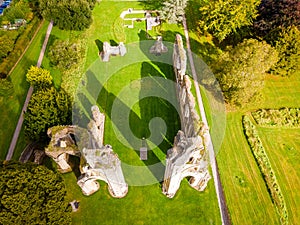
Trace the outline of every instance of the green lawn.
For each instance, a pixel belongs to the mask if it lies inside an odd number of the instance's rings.
[[[299,163],[300,155],[300,129],[272,128],[258,128],[260,137],[267,153],[276,176],[283,194],[287,207],[289,219],[290,224],[297,224],[300,220],[300,215],[299,211],[300,207],[300,194],[298,190],[300,190],[300,167]]]
[[[73,214],[73,224],[96,224],[100,222],[104,224],[205,224],[220,224],[220,216],[213,181],[209,182],[207,189],[201,193],[196,191],[187,184],[187,180],[183,180],[182,185],[174,199],[169,199],[162,194],[160,182],[164,172],[163,167],[166,151],[171,147],[175,135],[179,128],[179,120],[175,107],[170,102],[176,102],[173,78],[173,68],[167,63],[170,63],[172,51],[160,57],[149,54],[149,48],[153,45],[154,39],[146,42],[145,23],[135,23],[134,28],[111,28],[119,24],[119,16],[122,11],[131,8],[139,9],[143,7],[135,2],[113,2],[103,1],[93,10],[94,22],[87,32],[87,49],[86,68],[89,68],[78,92],[77,97],[87,116],[90,114],[89,109],[91,105],[96,103],[100,106],[100,110],[106,114],[105,133],[104,144],[111,144],[121,160],[125,178],[130,185],[128,195],[121,199],[113,199],[107,191],[107,185],[101,181],[101,190],[90,197],[82,196],[80,189],[76,184],[76,179],[72,173],[64,175],[69,190],[68,195],[69,200],[76,199],[80,201],[80,211]],[[125,36],[127,47],[127,54],[123,57],[112,57],[109,63],[100,62],[98,55],[99,47],[105,40],[114,44],[119,42],[118,37]],[[159,34],[165,35],[166,39],[173,42],[176,32],[182,32],[180,27],[174,25],[164,26],[159,29],[151,31],[150,35],[155,36]],[[147,137],[148,148],[153,150],[148,152],[148,161],[141,161],[137,150],[141,145],[141,137]],[[161,121],[152,120],[155,116],[160,118],[165,122],[153,127],[153,123]],[[82,125],[88,120],[83,118],[81,121]],[[123,35],[115,33],[121,30]],[[153,169],[152,165],[160,165]],[[106,16],[110,15],[109,21]],[[172,48],[172,43],[168,47]],[[157,142],[158,138],[162,142]]]
[[[26,81],[25,75],[26,75],[28,68],[32,65],[36,65],[39,55],[42,44],[44,40],[44,36],[47,29],[48,23],[45,21],[40,30],[32,43],[21,60],[11,74],[9,78],[12,82],[14,87],[14,91],[12,95],[6,97],[0,96],[1,119],[0,122],[0,145],[2,146],[2,150],[0,153],[0,159],[5,159],[10,143],[12,137],[15,130],[16,125],[28,91],[29,85]],[[18,143],[18,148],[22,149],[22,148],[26,146],[24,139]]]
[[[235,112],[227,112],[227,127],[223,144],[221,149],[217,157],[226,198],[228,203],[229,210],[233,224],[278,224],[278,218],[260,173],[246,141],[241,124],[241,116],[247,112],[261,108],[299,107],[300,103],[300,81],[299,76],[295,75],[289,78],[279,77],[269,75],[266,80],[266,84],[262,94],[262,98],[260,102],[253,102],[246,107]],[[299,129],[261,129],[259,133],[263,144],[271,161],[271,164],[274,169],[285,199],[289,213],[289,218],[292,224],[297,224],[299,216],[298,214],[300,197],[295,190],[299,189],[299,178],[298,169],[299,155],[297,150],[299,147]],[[239,185],[240,178],[245,181],[246,187]],[[287,151],[288,147],[294,149],[293,151]]]

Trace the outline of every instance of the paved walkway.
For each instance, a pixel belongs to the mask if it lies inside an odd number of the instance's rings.
[[[222,186],[220,179],[216,160],[212,142],[210,134],[209,135],[209,143],[208,148],[210,160],[213,176],[215,187],[219,205],[222,223],[223,225],[227,225],[231,224],[226,204]],[[191,50],[190,47],[189,37],[185,14],[183,17],[183,22],[184,32],[186,39],[187,51],[191,68],[191,70],[193,77],[195,89],[196,91],[197,101],[199,108],[201,116],[203,122],[208,125],[207,121],[204,107],[200,91],[199,86],[197,74],[195,68]]]
[[[10,145],[6,158],[6,160],[10,160],[12,158],[14,151],[22,126],[24,119],[24,113],[27,109],[28,104],[30,99],[33,92],[33,88],[34,87],[30,86],[20,115],[14,134],[12,139]],[[37,67],[40,67],[43,59],[46,48],[51,31],[53,26],[53,22],[51,21],[49,24],[47,31],[42,48],[40,54],[37,64]]]

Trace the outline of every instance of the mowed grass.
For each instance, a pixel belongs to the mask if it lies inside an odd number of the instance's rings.
[[[275,173],[285,200],[287,207],[289,219],[290,224],[298,224],[300,220],[300,192],[299,194],[300,186],[300,163],[299,165],[300,157],[300,129],[272,128],[258,128],[258,132]]]
[[[64,176],[71,189],[68,193],[70,200],[75,198],[80,201],[80,211],[73,214],[73,224],[97,224],[97,220],[104,224],[216,224],[220,224],[219,209],[212,180],[206,190],[201,193],[188,186],[186,178],[183,180],[180,188],[174,199],[169,199],[162,194],[160,181],[163,179],[164,167],[159,170],[151,167],[165,158],[166,151],[170,148],[175,134],[179,128],[177,111],[170,105],[157,97],[151,97],[139,99],[148,88],[153,88],[152,83],[140,82],[147,77],[171,76],[172,72],[170,65],[156,64],[149,62],[140,62],[125,67],[116,72],[104,85],[98,96],[98,104],[106,116],[104,144],[111,144],[121,160],[123,165],[124,176],[129,185],[129,190],[126,198],[118,199],[112,198],[107,191],[107,185],[101,181],[101,190],[90,197],[83,197],[75,183],[76,178],[72,175]],[[150,134],[148,127],[150,119],[156,116],[162,118],[165,122],[168,129],[165,135],[167,140],[150,150],[148,154],[148,160],[142,162],[139,158],[139,152],[130,147],[136,146],[136,142],[131,143],[131,134],[140,139],[144,136],[148,138]],[[118,104],[117,109],[118,116],[113,118],[113,110],[114,104]],[[130,127],[132,134],[126,133],[126,126]],[[126,95],[126,87],[134,93]],[[159,127],[155,127],[154,132],[160,133]],[[130,111],[129,118],[126,117],[126,111]],[[89,79],[91,80],[92,73],[88,73]],[[124,138],[130,146],[123,143]],[[113,126],[117,127],[117,132],[113,130]],[[94,70],[93,74],[101,74]],[[131,102],[136,102],[131,108]],[[138,98],[134,101],[133,96]],[[174,94],[172,90],[167,91]],[[134,95],[137,91],[138,96]]]
[[[237,112],[238,113],[227,113],[227,126],[224,141],[221,149],[217,156],[221,179],[223,186],[231,219],[233,224],[279,224],[279,221],[263,179],[243,133],[242,123],[241,122],[242,114]]]
[[[223,144],[217,158],[220,170],[222,182],[224,188],[230,214],[233,224],[278,224],[278,216],[274,209],[265,185],[244,135],[241,123],[241,116],[247,112],[263,108],[300,107],[300,77],[296,74],[291,77],[280,77],[269,75],[266,78],[265,86],[262,92],[262,98],[260,102],[253,102],[245,107],[234,112],[227,112],[227,127]],[[299,188],[297,180],[299,175],[294,172],[298,170],[299,156],[296,149],[299,149],[299,130],[295,129],[260,129],[260,135],[264,146],[270,159],[286,201],[290,219],[292,224],[297,224],[299,220],[298,214],[300,197],[293,190]],[[236,176],[242,176],[246,181],[250,188],[251,194],[247,193],[247,189],[238,185]],[[294,147],[295,150],[289,153],[284,145]],[[296,154],[292,156],[289,154]]]
[[[145,186],[130,186],[126,197],[120,199],[116,199],[110,196],[107,189],[107,184],[100,182],[101,187],[99,191],[92,195],[87,197],[82,195],[80,188],[76,185],[76,177],[71,173],[64,175],[67,185],[68,193],[68,197],[70,201],[75,199],[80,201],[78,212],[73,213],[72,224],[127,224],[152,224],[159,225],[168,224],[172,225],[193,224],[221,224],[220,218],[210,212],[218,213],[218,206],[215,200],[210,198],[214,195],[213,181],[209,183],[208,187],[204,192],[200,193],[188,186],[186,179],[182,182],[181,187],[173,199],[169,199],[162,194],[160,185],[156,184]]]
[[[31,65],[36,65],[47,28],[48,24],[45,21],[40,30],[30,46],[27,50],[25,54],[16,67],[10,75],[8,79],[10,79],[13,84],[14,90],[13,95],[5,97],[0,96],[0,107],[1,111],[0,130],[0,143],[2,151],[0,153],[0,159],[5,159],[15,128],[19,118],[20,114],[22,108],[28,91],[29,85],[26,81],[26,76],[27,71]],[[26,146],[26,143],[23,137],[18,143],[18,148],[22,149],[22,148]]]
[[[70,201],[76,199],[80,201],[80,210],[73,214],[73,224],[211,224],[221,224],[213,180],[209,182],[207,189],[203,192],[199,192],[190,187],[184,179],[180,188],[174,199],[169,199],[162,194],[160,182],[163,178],[164,170],[163,166],[166,153],[173,143],[174,137],[180,126],[177,111],[168,101],[155,95],[143,98],[154,89],[175,97],[173,78],[173,70],[171,66],[164,63],[152,62],[152,58],[157,56],[148,56],[150,43],[143,45],[138,42],[146,39],[144,23],[135,23],[134,29],[124,29],[126,40],[125,44],[133,43],[128,48],[128,53],[123,57],[111,57],[111,62],[103,64],[98,57],[99,47],[105,40],[113,44],[119,43],[113,27],[121,12],[129,8],[142,9],[141,5],[136,2],[113,2],[103,1],[93,10],[94,22],[87,32],[87,53],[86,68],[90,67],[82,87],[77,96],[86,113],[90,114],[89,107],[96,102],[106,115],[104,139],[104,144],[110,144],[121,160],[125,178],[130,186],[127,196],[121,199],[115,199],[110,196],[105,183],[101,182],[101,190],[93,195],[88,197],[83,196],[80,189],[76,184],[76,178],[72,173],[64,175],[68,190],[68,197]],[[147,138],[148,151],[148,160],[142,162],[139,158],[139,149],[142,137]],[[163,80],[171,79],[172,88],[168,89],[161,83],[157,82],[157,77]],[[174,30],[166,30],[171,28],[164,27],[165,34],[172,35],[172,43],[175,36],[175,30],[181,29],[173,24]],[[161,118],[166,125],[161,124],[153,127],[150,121],[156,117]],[[94,61],[104,65],[104,69],[96,66],[89,67]],[[150,141],[151,135],[162,138],[160,142]],[[153,168],[156,163],[159,167]],[[151,35],[155,36],[155,30]]]

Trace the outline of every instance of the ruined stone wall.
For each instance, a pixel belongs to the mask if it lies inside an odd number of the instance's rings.
[[[174,144],[172,148],[168,150],[166,160],[166,166],[162,190],[165,195],[170,198],[173,198],[180,186],[181,181],[186,177],[190,177],[189,182],[190,186],[201,192],[206,188],[207,184],[211,177],[208,171],[208,156],[206,148],[206,136],[208,132],[208,127],[202,123],[198,114],[195,108],[195,99],[191,91],[191,82],[188,76],[185,74],[186,70],[187,59],[181,36],[177,34],[174,46],[173,59],[173,66],[176,78],[176,93],[179,106],[179,111],[181,123],[181,129],[174,138]]]

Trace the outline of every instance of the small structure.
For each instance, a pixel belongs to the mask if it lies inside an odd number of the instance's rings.
[[[144,136],[142,139],[142,147],[140,149],[140,160],[147,160],[147,147],[146,142]]]
[[[70,202],[71,208],[72,206],[72,211],[74,212],[78,211],[79,205],[79,201],[73,200],[74,201]]]
[[[162,37],[160,36],[158,36],[156,41],[153,46],[152,45],[149,51],[151,54],[155,54],[157,56],[161,55],[162,53],[166,53],[168,50],[168,48],[164,45],[162,41]]]
[[[160,25],[161,23],[159,16],[153,17],[151,16],[150,12],[146,12],[146,29],[147,31],[152,30],[152,26],[153,27]]]
[[[62,172],[70,172],[72,169],[68,161],[69,154],[80,157],[80,168],[81,175],[78,179],[77,184],[81,187],[83,194],[90,195],[99,190],[100,185],[96,180],[104,180],[108,185],[108,190],[113,197],[120,198],[124,197],[128,191],[128,186],[124,178],[120,161],[117,154],[113,152],[112,147],[108,145],[103,146],[104,124],[105,118],[104,114],[102,114],[97,106],[92,106],[92,117],[86,129],[75,126],[61,126],[53,127],[48,130],[48,134],[51,140],[45,151],[46,154],[53,159],[58,165],[58,170]],[[73,139],[72,136],[76,137],[76,143]]]
[[[121,41],[118,46],[111,46],[108,42],[104,42],[103,45],[103,50],[100,54],[102,61],[107,62],[109,61],[111,54],[112,56],[116,56],[118,55],[123,56],[125,55],[127,51],[125,45]]]

